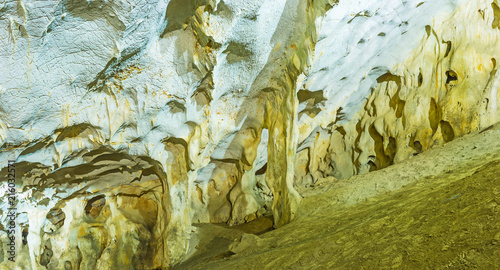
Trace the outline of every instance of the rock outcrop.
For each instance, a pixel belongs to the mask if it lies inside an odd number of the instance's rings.
[[[302,192],[319,180],[332,181],[380,169],[499,121],[500,76],[497,72],[500,50],[497,46],[500,35],[500,10],[497,1],[351,1],[319,0],[241,1],[232,0],[60,1],[6,0],[0,7],[0,33],[3,45],[0,49],[0,155],[2,179],[7,179],[9,172],[7,160],[12,160],[15,170],[17,205],[15,236],[16,263],[0,255],[0,266],[10,269],[166,269],[182,260],[189,251],[195,223],[215,223],[240,224],[272,214],[275,228],[288,223],[296,216]],[[7,225],[8,200],[2,200],[2,224]],[[1,232],[0,239],[5,250],[10,234]],[[0,193],[7,196],[8,183],[4,180]]]

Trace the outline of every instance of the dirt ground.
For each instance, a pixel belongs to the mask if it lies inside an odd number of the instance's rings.
[[[500,269],[500,124],[488,129],[459,138],[444,146],[431,149],[406,161],[382,170],[340,181],[324,179],[302,194],[304,198],[301,203],[299,217],[291,223],[275,230],[270,230],[272,223],[271,218],[263,218],[244,225],[233,227],[211,224],[200,225],[198,229],[197,248],[189,259],[173,269],[400,269]]]

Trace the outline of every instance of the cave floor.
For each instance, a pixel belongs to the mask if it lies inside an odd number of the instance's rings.
[[[270,220],[265,218],[243,226],[232,228],[212,224],[199,227],[198,248],[194,256],[173,269],[406,269],[500,269],[500,124],[488,129],[461,137],[443,146],[433,148],[421,154],[382,170],[340,181],[323,180],[304,192],[298,218],[291,223],[269,232]]]

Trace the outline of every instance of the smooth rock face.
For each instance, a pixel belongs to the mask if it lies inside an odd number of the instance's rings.
[[[163,269],[181,261],[192,247],[188,244],[194,230],[193,223],[227,223],[234,226],[272,213],[275,228],[288,223],[296,216],[302,190],[322,179],[336,180],[383,168],[426,150],[499,121],[500,79],[497,70],[500,51],[497,45],[500,34],[500,10],[497,1],[347,1],[319,0],[240,1],[236,0],[62,1],[6,0],[0,7],[0,67],[0,157],[3,180],[7,175],[7,160],[15,160],[17,192],[16,263],[9,261],[5,252],[0,266],[9,269]],[[7,182],[2,182],[0,194],[7,195]],[[2,232],[0,238],[5,249],[8,235]],[[4,215],[9,206],[1,200]]]

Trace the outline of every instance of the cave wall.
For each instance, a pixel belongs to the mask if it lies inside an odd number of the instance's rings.
[[[341,179],[383,168],[418,154],[432,147],[444,144],[458,137],[487,127],[497,122],[500,113],[498,107],[500,95],[497,70],[498,47],[494,46],[498,41],[498,28],[493,24],[496,20],[495,3],[474,1],[461,5],[445,20],[425,26],[419,46],[409,53],[405,60],[388,70],[380,71],[380,67],[373,68],[370,72],[377,74],[359,111],[349,117],[345,106],[339,107],[335,121],[314,132],[311,145],[297,154],[303,157],[303,165],[296,173],[296,184],[306,186],[320,178],[331,177]]]
[[[185,0],[115,1],[66,1],[5,1],[0,10],[0,28],[3,45],[0,49],[0,144],[1,176],[7,175],[7,160],[15,161],[19,211],[16,230],[17,262],[9,262],[5,253],[8,234],[0,231],[4,255],[0,257],[0,264],[10,269],[144,269],[166,268],[180,261],[192,247],[189,241],[195,231],[194,223],[215,223],[240,224],[265,215],[273,215],[275,228],[288,223],[296,216],[301,197],[300,192],[320,179],[331,181],[383,168],[472,131],[484,128],[499,120],[499,79],[497,74],[499,10],[497,1],[337,1],[327,0],[239,1]],[[3,215],[8,207],[4,200],[1,205]],[[0,189],[5,193],[6,182]]]

